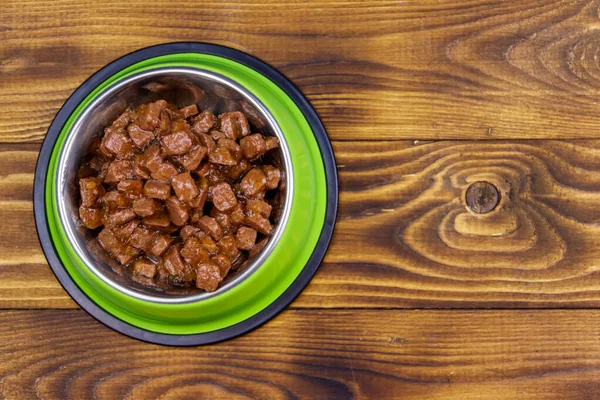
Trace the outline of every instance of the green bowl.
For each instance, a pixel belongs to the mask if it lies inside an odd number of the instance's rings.
[[[96,73],[77,89],[57,114],[49,129],[41,149],[35,174],[34,203],[36,224],[41,244],[50,266],[64,288],[82,308],[106,325],[126,335],[149,342],[171,345],[196,345],[228,339],[254,328],[273,317],[295,298],[311,279],[323,258],[333,232],[338,198],[337,180],[334,156],[324,128],[310,104],[288,80],[270,66],[244,53],[221,46],[199,43],[172,43],[139,50],[113,62]],[[65,160],[69,160],[72,152],[81,151],[82,146],[74,146],[88,115],[93,115],[94,105],[102,99],[110,98],[115,89],[144,74],[157,74],[172,70],[216,76],[246,91],[266,112],[284,139],[290,167],[288,204],[284,222],[277,231],[277,239],[251,271],[210,295],[182,296],[178,298],[157,297],[126,289],[107,274],[103,274],[83,253],[64,210],[71,197],[65,177],[72,168],[65,167]],[[115,107],[125,107],[126,103],[115,102]]]

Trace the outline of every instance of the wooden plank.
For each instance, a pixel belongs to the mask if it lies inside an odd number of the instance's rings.
[[[330,292],[322,291],[335,305],[366,304],[381,306],[408,302],[407,306],[476,306],[529,307],[598,305],[598,289],[600,282],[598,263],[600,228],[600,141],[503,141],[473,142],[465,141],[422,143],[406,142],[336,143],[335,148],[340,169],[340,211],[334,244],[330,248],[326,260],[335,266],[328,275]],[[489,214],[475,214],[466,206],[465,191],[476,181],[487,181],[500,191],[500,203]]]
[[[0,202],[31,202],[33,191],[33,177],[39,149],[39,144],[0,144]]]
[[[135,341],[106,328],[81,311],[47,311],[0,312],[0,396],[4,398],[87,398],[106,399],[165,398],[347,399],[351,398],[454,399],[503,399],[578,400],[595,398],[600,388],[600,328],[592,322],[600,318],[599,311],[415,311],[343,311],[289,310],[249,335],[215,345],[193,348],[167,348]]]
[[[195,0],[180,0],[174,13],[171,1],[132,1],[6,0],[0,18],[0,142],[39,142],[60,106],[79,84],[108,62],[140,47],[174,41],[204,41],[227,45],[251,53],[279,68],[306,94],[321,115],[331,137],[337,140],[401,139],[595,138],[598,120],[597,11],[595,0],[552,0],[491,2],[484,0],[335,1],[281,2],[277,0],[205,2],[200,8]]]
[[[47,265],[39,244],[34,223],[32,198],[33,188],[33,177],[39,144],[5,144],[0,146],[0,308],[16,307],[21,308],[47,307],[56,308],[72,308],[77,306],[63,290]]]
[[[600,249],[600,141],[568,141],[412,142],[334,142],[340,174],[340,210],[333,242],[317,275],[292,307],[378,307],[393,308],[418,307],[600,307],[600,271],[597,260]],[[0,177],[0,263],[0,307],[74,307],[46,265],[35,232],[31,204],[27,199],[30,193],[37,149],[21,150],[21,146],[0,146]],[[469,183],[478,180],[490,181],[501,190],[500,205],[489,214],[477,215],[468,211],[465,202],[465,191]]]

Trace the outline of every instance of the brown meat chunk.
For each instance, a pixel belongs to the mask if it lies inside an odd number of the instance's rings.
[[[135,213],[141,217],[145,217],[150,216],[162,209],[162,205],[160,201],[152,198],[143,197],[134,200],[132,206]]]
[[[229,149],[230,145],[223,145],[223,139],[220,139],[216,148],[211,152],[209,152],[208,158],[210,162],[214,164],[218,164],[228,166],[233,166],[237,164],[239,160],[233,152]]]
[[[171,194],[171,188],[170,184],[163,182],[155,180],[148,180],[145,184],[143,190],[143,195],[147,197],[165,200],[169,198]]]
[[[82,222],[86,228],[91,229],[95,229],[103,225],[102,218],[102,214],[100,209],[96,207],[87,207],[82,205],[79,209],[79,216]]]
[[[177,118],[179,119],[173,121],[171,125],[171,131],[172,133],[183,132],[188,134],[192,136],[191,128],[187,121],[184,120],[180,118]]]
[[[160,112],[160,121],[158,126],[154,129],[154,133],[157,135],[162,136],[167,134],[171,132],[171,118],[169,113],[168,110],[164,109]]]
[[[181,201],[189,202],[193,199],[199,195],[199,191],[197,187],[195,182],[191,176],[189,172],[185,172],[172,177],[171,184],[176,195]]]
[[[265,235],[269,235],[272,227],[268,219],[259,214],[252,214],[246,216],[245,220],[245,224],[255,229],[259,232]]]
[[[142,153],[140,165],[145,168],[151,173],[156,171],[162,166],[163,162],[163,158],[160,147],[155,144],[150,146]]]
[[[279,147],[279,142],[277,138],[275,137],[270,136],[264,138],[266,147],[267,152],[268,151],[273,149]]]
[[[160,116],[161,112],[167,105],[166,101],[162,100],[157,101],[152,103],[144,104],[138,107],[136,111],[137,117],[134,123],[141,127],[144,130],[151,131],[158,127],[160,123]]]
[[[135,275],[139,275],[144,276],[148,278],[153,278],[156,274],[156,265],[148,259],[144,258],[135,261],[132,265],[132,271]]]
[[[240,112],[230,112],[219,115],[220,127],[221,131],[229,138],[233,140],[237,140],[249,134],[250,130],[246,117]]]
[[[234,261],[239,255],[239,251],[237,247],[235,238],[231,235],[227,235],[217,242],[220,252],[226,256],[230,261]]]
[[[117,253],[112,252],[112,256],[118,260],[122,265],[126,265],[133,260],[139,256],[140,252],[136,249],[131,246],[127,245],[123,245]]]
[[[203,208],[191,208],[189,212],[190,216],[190,223],[193,224],[197,224],[202,217],[203,216],[204,216]]]
[[[106,149],[102,143],[101,142],[98,151],[98,152],[103,159],[107,159],[107,160],[115,158],[114,154],[112,153],[107,149]]]
[[[235,195],[231,187],[228,183],[223,182],[216,185],[212,187],[212,201],[215,207],[221,211],[225,212],[230,210],[234,208],[237,204],[237,200]]]
[[[207,162],[200,166],[201,167],[194,172],[201,177],[206,178],[210,183],[215,184],[219,182],[226,181],[225,177],[218,167],[214,164]]]
[[[127,131],[130,137],[133,142],[138,148],[143,149],[148,143],[154,139],[154,134],[152,131],[148,131],[144,130],[135,124],[132,124],[127,127]]]
[[[134,219],[118,227],[113,228],[114,233],[117,238],[126,243],[127,243],[135,229],[140,225],[140,219]]]
[[[111,128],[116,129],[118,129],[126,127],[135,117],[135,116],[130,110],[126,110],[111,124]]]
[[[213,254],[217,252],[218,251],[218,247],[217,245],[209,235],[202,231],[198,231],[194,236],[199,240],[201,244],[209,253]]]
[[[217,148],[221,147],[227,149],[235,160],[239,163],[242,159],[242,151],[238,143],[233,140],[226,138],[220,138],[217,142]]]
[[[256,167],[246,173],[242,179],[240,185],[242,192],[248,196],[255,197],[259,197],[264,194],[266,187],[266,176],[260,168]]]
[[[148,179],[150,178],[150,174],[148,169],[142,165],[142,154],[137,154],[134,159],[133,168],[133,172],[136,178],[141,179]]]
[[[125,131],[126,125],[123,125],[115,121],[110,125],[105,127],[104,130],[104,137],[105,137],[110,134],[115,132],[120,133],[124,133]],[[102,144],[100,144],[100,147],[102,147]]]
[[[257,133],[258,134],[253,134],[243,138],[240,141],[240,146],[244,157],[250,160],[256,159],[257,158],[264,154],[267,150],[265,141],[262,135]]]
[[[216,264],[219,268],[220,274],[223,279],[228,273],[231,268],[231,261],[226,255],[222,254],[219,253],[212,257],[212,263]]]
[[[173,238],[170,236],[165,234],[155,233],[153,237],[152,241],[148,250],[149,254],[159,257],[167,250],[173,241]]]
[[[225,173],[228,178],[235,180],[240,179],[238,178],[252,166],[249,163],[246,159],[242,159],[235,165],[227,167]]]
[[[180,231],[180,235],[184,241],[185,240],[186,240],[191,236],[195,235],[199,230],[200,229],[196,227],[191,225],[187,225],[183,227],[182,227]]]
[[[104,228],[98,235],[98,240],[101,245],[104,249],[110,253],[115,252],[124,244],[120,241],[119,241],[112,231],[112,230],[108,228]]]
[[[177,121],[181,121],[182,119],[177,106],[173,104],[168,104],[166,110],[165,110],[169,115],[172,121],[173,122]]]
[[[211,111],[205,110],[193,119],[192,126],[191,130],[196,134],[201,134],[209,132],[217,122],[217,119]]]
[[[136,249],[131,246],[127,245],[125,245],[120,249],[119,253],[115,254],[113,252],[113,257],[115,257],[122,265],[126,265],[127,264],[139,256],[140,252]]]
[[[170,227],[171,221],[166,213],[162,211],[159,211],[152,215],[143,218],[143,223],[148,227],[154,229],[165,230]]]
[[[211,136],[204,134],[198,134],[197,137],[199,141],[203,146],[207,148],[207,152],[210,154],[212,152],[216,149],[216,144],[214,140]]]
[[[163,162],[163,164],[155,171],[151,173],[153,179],[165,182],[169,182],[178,172],[176,168],[172,164],[168,162]]]
[[[189,218],[188,208],[186,207],[184,203],[180,201],[177,197],[172,196],[164,202],[166,207],[169,217],[174,224],[178,226],[182,226],[186,224]]]
[[[132,220],[137,216],[132,208],[124,208],[122,209],[118,209],[111,212],[106,213],[103,217],[103,225],[112,227],[123,224]]]
[[[195,268],[193,268],[190,264],[186,263],[185,262],[184,272],[182,276],[178,277],[174,280],[182,283],[193,282],[195,282],[196,278],[196,273]]]
[[[178,131],[169,135],[163,136],[162,141],[162,148],[165,153],[170,156],[179,155],[183,155],[189,152],[193,144],[192,139],[189,134],[183,131]]]
[[[93,170],[97,172],[99,172],[101,169],[105,161],[102,158],[95,156],[88,161],[87,165]]]
[[[212,292],[216,290],[218,286],[222,279],[219,266],[215,264],[209,263],[205,263],[199,265],[196,269],[196,287],[204,290],[207,292]]]
[[[280,170],[270,165],[262,165],[262,169],[266,176],[266,185],[268,190],[272,190],[278,187],[281,176]]]
[[[127,264],[139,255],[139,251],[131,246],[127,245],[119,240],[110,229],[106,228],[98,234],[98,241],[103,248],[113,257],[119,261],[123,265]]]
[[[242,223],[243,222],[245,218],[245,214],[241,205],[238,202],[238,205],[229,213],[229,217],[231,221],[234,225],[238,225]]]
[[[202,263],[208,262],[210,259],[210,255],[206,248],[202,244],[199,239],[195,237],[191,237],[186,240],[181,252],[182,257],[190,264],[195,265]]]
[[[96,177],[103,182],[108,172],[108,167],[110,163],[110,161],[106,161],[108,162],[104,162],[97,176]]]
[[[132,203],[131,199],[121,193],[117,191],[108,191],[100,200],[101,204],[103,205],[103,209],[112,210],[118,208],[130,207]]]
[[[257,230],[243,226],[238,228],[236,235],[236,244],[239,249],[247,250],[251,250],[254,246],[256,241],[257,235]]]
[[[223,231],[219,224],[218,224],[214,218],[207,216],[202,216],[198,222],[198,226],[206,233],[211,236],[215,240],[220,240],[223,235]]]
[[[108,169],[105,177],[104,178],[104,182],[108,184],[116,184],[124,180],[128,179],[132,179],[135,177],[133,173],[133,162],[128,160],[117,160],[112,162],[108,165]]]
[[[213,217],[222,228],[224,232],[229,232],[235,230],[236,226],[232,222],[227,214],[220,211],[215,207],[213,207],[210,212],[210,216]]]
[[[258,214],[265,218],[269,218],[272,210],[272,206],[267,203],[263,200],[249,199],[246,204],[245,211],[246,209],[246,215]]]
[[[227,136],[222,132],[218,130],[211,130],[208,134],[212,137],[215,142],[215,144],[218,140],[227,138]]]
[[[182,258],[179,250],[179,246],[171,246],[165,253],[163,257],[164,266],[171,275],[179,277],[183,276],[185,272],[185,264]]]
[[[143,182],[140,180],[132,179],[128,179],[122,181],[117,184],[117,188],[119,192],[131,199],[138,198],[142,196],[143,188]]]
[[[190,204],[190,207],[202,209],[208,197],[209,187],[208,182],[206,178],[201,178],[197,183],[196,181],[196,186],[198,190],[198,195],[190,201],[186,203]]]
[[[100,197],[104,196],[105,190],[101,183],[99,179],[91,177],[89,178],[79,179],[80,194],[81,196],[81,205],[85,207],[91,207],[96,204]]]
[[[101,149],[107,151],[110,155],[119,157],[120,158],[127,158],[132,156],[135,154],[133,144],[129,138],[125,133],[125,131],[121,129],[122,130],[110,130],[104,137],[101,143]]]
[[[140,249],[144,251],[148,251],[154,240],[154,236],[153,232],[142,226],[138,226],[132,233],[129,239],[129,244],[136,248]]]
[[[157,262],[156,267],[156,271],[155,280],[160,283],[164,285],[168,284],[169,273],[168,272],[164,266],[164,263],[162,259],[161,259]]]
[[[199,112],[198,108],[196,104],[192,104],[190,105],[180,109],[179,112],[182,118],[186,119],[195,115]]]
[[[188,154],[179,157],[173,158],[177,163],[187,170],[192,171],[196,169],[207,154],[207,150],[203,145],[198,145],[191,149]]]

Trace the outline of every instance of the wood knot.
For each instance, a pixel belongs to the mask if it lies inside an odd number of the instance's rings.
[[[467,205],[474,213],[481,214],[485,214],[490,212],[499,204],[500,197],[498,189],[491,183],[483,181],[478,181],[469,186],[466,192],[466,201]]]

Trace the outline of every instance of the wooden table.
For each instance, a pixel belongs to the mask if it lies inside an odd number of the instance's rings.
[[[226,398],[305,399],[388,398],[415,399],[595,399],[600,397],[600,144],[597,138],[600,119],[600,1],[577,0],[495,1],[473,0],[257,2],[4,0],[0,8],[0,375],[0,399]],[[269,323],[247,335],[220,344],[194,348],[169,348],[134,341],[106,328],[77,307],[54,278],[38,245],[32,213],[32,184],[37,151],[54,114],[80,83],[108,62],[138,48],[171,41],[208,41],[246,51],[277,67],[303,91],[321,116],[335,148],[340,178],[340,207],[334,240],[314,280],[291,306]],[[465,189],[478,180],[494,186],[475,193],[469,211]]]

